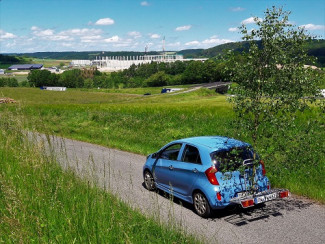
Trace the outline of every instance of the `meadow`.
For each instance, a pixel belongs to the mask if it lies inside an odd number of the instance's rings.
[[[54,155],[49,154],[42,143],[32,140],[31,133],[27,135],[24,116],[18,116],[2,109],[0,124],[0,243],[7,243],[98,243],[200,243],[195,238],[187,234],[171,221],[171,225],[167,227],[152,217],[146,217],[128,206],[109,193],[97,187],[91,182],[78,178],[72,171],[63,171],[59,165],[54,161]]]
[[[49,58],[42,59],[38,58],[35,58],[31,59],[32,63],[43,64],[43,66],[47,68],[50,67],[54,67],[52,66],[58,67],[62,65],[68,66],[69,65],[70,65],[71,60],[64,60],[48,59]]]
[[[13,113],[23,113],[28,119],[30,128],[34,127],[39,131],[48,132],[75,139],[146,155],[154,152],[171,140],[192,136],[211,135],[223,135],[251,142],[251,138],[247,137],[240,128],[236,127],[231,104],[227,101],[227,97],[206,89],[202,89],[189,93],[174,95],[170,94],[145,96],[141,95],[136,90],[133,95],[131,88],[125,93],[110,93],[98,91],[94,92],[71,89],[64,93],[38,90],[34,88],[1,88],[0,94],[16,99],[20,104],[10,106]],[[285,135],[271,129],[268,135],[263,135],[256,148],[266,163],[267,173],[273,186],[289,188],[293,193],[309,197],[324,203],[325,199],[325,155],[324,140],[325,136],[324,123],[324,114],[316,108],[314,108],[299,115],[294,125],[286,130]],[[147,92],[142,88],[141,93]]]

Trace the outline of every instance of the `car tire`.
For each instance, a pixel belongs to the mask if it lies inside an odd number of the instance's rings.
[[[154,191],[156,188],[154,179],[151,173],[147,170],[144,173],[144,184],[146,189],[150,191]]]
[[[206,218],[210,216],[211,214],[211,209],[209,203],[207,199],[204,195],[204,194],[200,192],[195,192],[193,196],[193,200],[194,208],[197,214],[202,217]]]

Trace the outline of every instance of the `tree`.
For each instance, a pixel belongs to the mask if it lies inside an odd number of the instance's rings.
[[[83,87],[84,83],[84,80],[82,76],[82,71],[78,69],[74,69],[72,70],[68,70],[63,72],[60,76],[59,81],[60,85],[65,86],[69,88],[78,88]]]
[[[46,86],[54,86],[58,84],[58,76],[54,74],[47,70],[32,70],[28,75],[27,80],[33,85],[37,87]]]
[[[321,164],[319,159],[322,146],[314,146],[321,144],[317,141],[311,145],[313,129],[311,120],[307,120],[307,125],[297,120],[298,115],[307,110],[312,111],[311,104],[315,102],[318,93],[319,71],[318,71],[304,65],[313,62],[306,52],[305,45],[312,37],[302,28],[293,26],[289,20],[290,13],[280,8],[273,7],[266,10],[264,19],[254,18],[257,28],[249,31],[245,25],[241,26],[240,30],[243,35],[243,40],[249,42],[249,48],[240,59],[234,53],[233,60],[234,65],[231,69],[231,80],[237,84],[233,91],[234,96],[229,99],[233,104],[236,120],[237,134],[245,138],[251,138],[252,145],[274,160],[278,159],[277,164],[273,163],[272,171],[279,175],[286,174],[284,169],[303,168],[306,173],[312,165]],[[254,167],[260,163],[254,151]],[[313,122],[321,124],[321,115]],[[255,177],[254,172],[250,179],[253,186]],[[314,151],[306,154],[309,149]]]
[[[288,18],[290,13],[280,8],[274,7],[266,10],[264,19],[254,18],[257,28],[249,31],[245,25],[241,26],[240,29],[243,36],[243,40],[250,42],[249,50],[243,56],[245,62],[234,61],[234,68],[232,71],[232,81],[238,83],[234,92],[235,96],[231,100],[241,128],[245,128],[250,135],[254,146],[265,128],[266,123],[274,125],[280,129],[291,120],[293,120],[296,111],[302,111],[308,107],[311,102],[315,101],[315,96],[317,93],[318,76],[316,71],[303,65],[311,62],[310,58],[307,54],[304,46],[311,38],[303,28],[297,28],[290,23]],[[256,41],[262,42],[260,49]]]
[[[204,64],[200,61],[191,61],[187,67],[186,68],[183,74],[185,84],[204,83],[206,80],[205,81],[203,76],[204,70]]]
[[[163,86],[167,85],[169,81],[169,77],[164,71],[160,71],[152,75],[145,81],[147,85],[148,86],[150,87]]]

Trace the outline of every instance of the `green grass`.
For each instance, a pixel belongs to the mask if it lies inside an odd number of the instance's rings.
[[[69,89],[65,92],[51,91],[42,90],[38,88],[24,88],[18,89],[4,88],[0,88],[0,96],[4,96],[13,98],[23,104],[33,104],[31,105],[40,104],[75,104],[94,103],[98,104],[103,103],[111,103],[127,101],[139,96],[135,95],[128,95],[100,93],[87,93],[77,90],[73,89]]]
[[[160,94],[162,89],[171,87],[174,88],[184,88],[184,91],[192,85],[176,85],[174,86],[155,87],[136,88],[130,88],[112,89],[107,89],[103,88],[99,89],[89,89],[83,88],[79,90],[90,92],[98,92],[115,93],[134,94],[142,95],[148,93],[149,93],[152,95],[156,94]]]
[[[17,79],[18,82],[27,81],[27,76],[29,75],[24,74],[20,74],[18,75],[19,74],[12,76],[5,76],[3,77],[13,78]]]
[[[120,94],[100,92],[90,92],[70,89],[66,92],[57,92],[41,91],[37,89],[21,89],[3,88],[0,93],[20,101],[22,105],[21,112],[31,120],[30,127],[35,126],[41,131],[49,131],[67,137],[99,144],[145,155],[154,152],[171,140],[192,136],[211,135],[223,135],[251,142],[250,138],[245,137],[240,129],[236,129],[233,124],[234,116],[231,105],[226,101],[226,97],[205,89],[201,89],[194,92],[175,95],[169,94],[146,96],[131,94]],[[301,114],[296,122],[296,127],[288,128],[285,136],[277,136],[278,132],[274,131],[268,135],[258,144],[257,149],[266,163],[266,167],[273,186],[287,187],[294,193],[307,196],[325,203],[325,164],[324,145],[325,131],[320,112],[316,108],[315,110]]]
[[[70,65],[71,60],[64,60],[48,59],[41,59],[33,58],[32,61],[32,63],[43,64],[44,67],[51,67],[56,66],[56,67],[60,66],[61,62],[62,63],[67,66]]]
[[[88,89],[84,88],[80,89],[81,91],[94,92],[99,92],[112,93],[131,94],[135,94],[142,95],[146,93],[156,94],[160,94],[162,88],[160,87],[149,87],[147,88],[130,88],[112,89],[107,89],[103,88],[99,89]]]
[[[24,129],[24,119],[20,116],[14,116],[6,111],[2,110],[0,124],[0,243],[7,243],[145,243],[198,243],[195,238],[187,235],[175,225],[164,226],[152,218],[145,217],[103,190],[78,178],[73,172],[65,171],[54,161],[52,155],[47,156],[41,143],[32,142],[28,140]]]

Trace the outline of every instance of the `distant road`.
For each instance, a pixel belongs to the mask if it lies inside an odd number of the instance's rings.
[[[185,91],[181,91],[169,93],[167,94],[172,95],[177,95],[183,93],[187,93],[192,92],[201,88],[214,89],[216,89],[218,87],[229,85],[232,83],[230,82],[213,82],[211,83],[207,83],[197,84],[190,87],[186,90]]]
[[[92,144],[58,137],[51,137],[52,151],[57,155],[57,159],[63,168],[70,168],[82,177],[97,182],[99,186],[111,192],[133,207],[148,215],[154,216],[166,223],[177,223],[189,233],[195,234],[208,243],[315,243],[325,244],[325,207],[308,200],[296,197],[292,197],[286,200],[269,202],[265,207],[234,212],[218,211],[212,218],[204,219],[195,214],[191,205],[177,200],[171,201],[162,193],[149,192],[143,187],[142,167],[147,157],[139,155]]]

